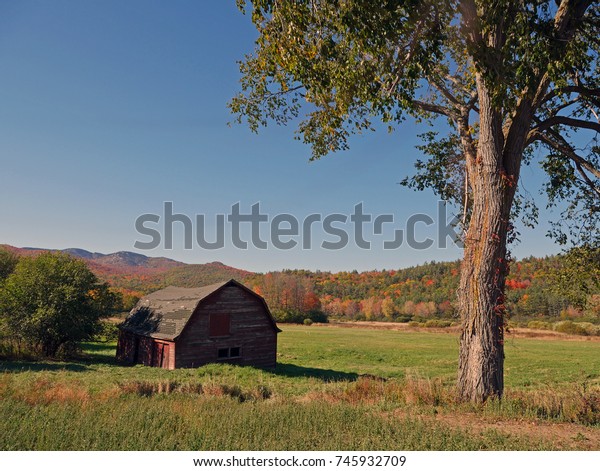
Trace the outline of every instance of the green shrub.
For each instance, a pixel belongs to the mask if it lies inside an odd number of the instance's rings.
[[[322,323],[327,323],[328,319],[327,315],[321,311],[317,310],[312,310],[308,312],[304,312],[295,310],[274,310],[273,314],[277,322],[286,323],[292,323],[301,324],[305,323],[305,319],[309,319],[313,322]]]
[[[286,323],[302,323],[305,316],[303,313],[297,311],[291,310],[286,310],[278,309],[273,311],[273,314],[277,322]]]
[[[314,322],[319,323],[327,323],[328,321],[328,316],[323,311],[317,310],[312,310],[308,312],[308,316],[307,317]]]
[[[548,322],[534,320],[529,322],[528,321],[527,328],[541,330],[552,330],[552,324]]]
[[[558,322],[554,324],[554,331],[574,335],[589,335],[584,326],[578,323],[568,320],[564,321]]]
[[[40,357],[61,357],[70,354],[78,342],[92,339],[100,328],[100,320],[110,313],[118,298],[110,290],[108,284],[99,282],[96,276],[83,261],[64,254],[46,252],[34,258],[28,257],[21,258],[13,271],[3,283],[0,292],[0,322],[11,337],[27,344],[29,350],[36,351]]]
[[[115,342],[118,340],[119,332],[117,325],[112,322],[108,321],[100,321],[100,329],[94,338],[94,341],[105,343],[110,342]]]
[[[452,322],[447,320],[435,319],[430,319],[425,322],[424,326],[428,328],[446,328],[451,326]]]
[[[313,324],[313,323],[312,319],[308,318],[306,318],[305,320],[304,318],[303,324],[309,326]]]
[[[594,336],[600,335],[600,326],[594,324],[590,322],[578,322],[577,324],[579,327],[584,329],[587,335]]]

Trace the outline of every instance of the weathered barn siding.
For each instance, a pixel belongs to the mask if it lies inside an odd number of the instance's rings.
[[[254,295],[236,286],[227,286],[208,297],[197,309],[186,325],[178,340],[178,346],[175,363],[177,367],[195,367],[201,364],[213,362],[226,362],[243,365],[252,365],[260,367],[274,367],[276,363],[277,332],[273,328],[264,304],[261,300]],[[229,336],[210,336],[210,316],[229,316],[230,322]],[[236,358],[219,358],[219,349],[225,348],[240,348],[240,356]]]
[[[142,364],[146,366],[154,366],[169,369],[175,369],[175,343],[129,333],[122,331],[119,336],[117,347],[117,360],[123,363],[132,364]]]
[[[121,330],[119,334],[117,346],[116,360],[120,362],[132,364],[136,362],[137,354],[137,341],[138,337],[134,334]]]
[[[199,288],[182,288],[170,287],[145,296],[132,311],[121,327],[117,349],[117,360],[130,364],[140,364],[170,369],[186,367],[197,367],[205,364],[226,362],[235,364],[269,368],[276,366],[277,336],[279,330],[263,298],[234,280]]]

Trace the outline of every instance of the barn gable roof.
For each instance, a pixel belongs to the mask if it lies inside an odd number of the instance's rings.
[[[170,286],[142,297],[123,323],[120,328],[125,331],[144,336],[167,340],[175,340],[181,333],[194,312],[201,303],[212,294],[227,286],[238,286],[261,300],[274,329],[279,332],[274,320],[263,298],[232,278],[228,281],[195,288],[185,288]]]

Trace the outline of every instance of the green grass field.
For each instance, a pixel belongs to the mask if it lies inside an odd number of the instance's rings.
[[[279,340],[278,368],[272,371],[212,364],[198,369],[169,371],[139,366],[124,367],[114,364],[114,344],[85,344],[85,360],[66,362],[0,362],[0,450],[198,450],[202,449],[241,450],[308,449],[360,450],[367,449],[472,450],[489,449],[600,449],[600,341],[541,340],[509,338],[506,344],[506,394],[503,402],[493,401],[481,406],[455,403],[453,391],[457,365],[458,340],[454,334],[333,327],[284,325]]]

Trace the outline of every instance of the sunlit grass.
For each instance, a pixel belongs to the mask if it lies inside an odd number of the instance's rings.
[[[509,338],[506,345],[506,396],[502,402],[492,401],[482,406],[457,404],[454,397],[458,342],[454,334],[285,325],[279,339],[278,367],[273,371],[227,365],[208,365],[200,368],[170,371],[140,366],[126,367],[114,363],[115,344],[84,344],[84,357],[76,361],[1,362],[0,371],[0,449],[393,449],[533,449],[578,448],[579,443],[553,443],[491,429],[472,434],[467,424],[448,425],[434,421],[437,414],[474,414],[482,420],[530,420],[575,424],[600,434],[600,342],[587,341],[540,340]]]

